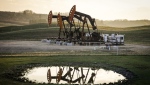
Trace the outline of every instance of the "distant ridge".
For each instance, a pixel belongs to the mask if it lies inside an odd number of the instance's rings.
[[[28,12],[30,13],[18,12],[12,12],[0,11],[0,22],[3,23],[9,23],[21,25],[35,24],[38,23],[47,23],[47,19],[48,13],[46,14],[40,14],[32,13]],[[150,20],[125,20],[127,19],[121,20],[100,20],[96,19],[96,22],[97,26],[102,26],[117,27],[133,27],[142,26],[146,25],[146,26],[150,25]],[[55,19],[53,19],[53,22],[57,22],[57,20]]]

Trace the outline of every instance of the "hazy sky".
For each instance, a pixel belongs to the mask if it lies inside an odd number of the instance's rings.
[[[72,6],[75,5],[76,5],[76,9],[77,11],[85,13],[90,15],[94,18],[97,18],[101,20],[106,20],[123,19],[135,20],[138,19],[149,19],[150,21],[150,0],[0,0],[0,11],[16,11],[14,12],[22,11],[28,9],[33,11],[34,12],[39,13],[48,14],[51,9],[54,12],[69,12]]]

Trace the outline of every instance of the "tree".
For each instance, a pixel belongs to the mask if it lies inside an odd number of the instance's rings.
[[[31,10],[24,10],[23,13],[26,14],[32,14],[35,13]]]

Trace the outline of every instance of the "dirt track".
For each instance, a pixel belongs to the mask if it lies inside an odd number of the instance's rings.
[[[79,45],[72,46],[68,46],[62,45],[62,46],[55,44],[51,44],[46,42],[36,41],[25,41],[9,40],[2,40],[4,41],[0,41],[0,53],[21,53],[36,52],[56,52],[60,51],[58,52],[69,51],[86,51],[101,50],[106,50],[104,45],[98,46],[77,46]],[[141,55],[150,55],[150,46],[136,45],[127,44],[123,46],[119,46],[120,49],[124,49],[125,48],[126,50],[123,51],[127,51],[127,49],[131,51]],[[113,46],[112,45],[111,50],[115,50],[113,49],[117,46]]]
[[[66,46],[64,45],[62,46],[54,44],[50,44],[46,42],[36,41],[0,41],[0,52],[12,53],[13,52],[17,53],[26,52],[49,52],[53,51],[51,52],[56,51],[65,51],[69,50],[67,51],[72,50],[89,50],[93,49],[93,46]]]

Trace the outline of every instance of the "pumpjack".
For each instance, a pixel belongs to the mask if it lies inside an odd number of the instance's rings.
[[[52,22],[52,18],[57,18],[57,22],[59,27],[58,38],[56,40],[62,41],[73,42],[81,42],[79,43],[86,42],[100,42],[102,39],[102,37],[101,37],[99,32],[98,31],[96,23],[94,17],[93,19],[90,15],[86,14],[76,11],[76,5],[74,5],[71,9],[69,13],[69,16],[64,16],[60,15],[60,13],[57,14],[59,15],[53,15],[51,10],[48,15],[48,22],[49,26],[50,26]],[[88,23],[89,21],[90,25],[89,27]],[[78,20],[76,23],[75,20]],[[67,21],[67,25],[66,23]],[[91,29],[90,27],[91,25]],[[68,25],[70,26],[67,26]]]
[[[48,83],[51,83],[52,79],[57,81],[56,82],[58,85],[60,81],[61,81],[65,82],[69,84],[73,84],[77,83],[85,85],[86,83],[90,84],[94,84],[95,83],[95,79],[98,71],[100,69],[94,68],[95,69],[90,68],[76,67],[69,67],[69,70],[68,67],[59,67],[59,69],[56,75],[57,76],[52,76],[51,68],[48,69],[47,73],[47,77]],[[94,72],[91,73],[89,72],[90,70]],[[65,71],[63,70],[68,69]],[[54,72],[54,69],[53,70]]]

